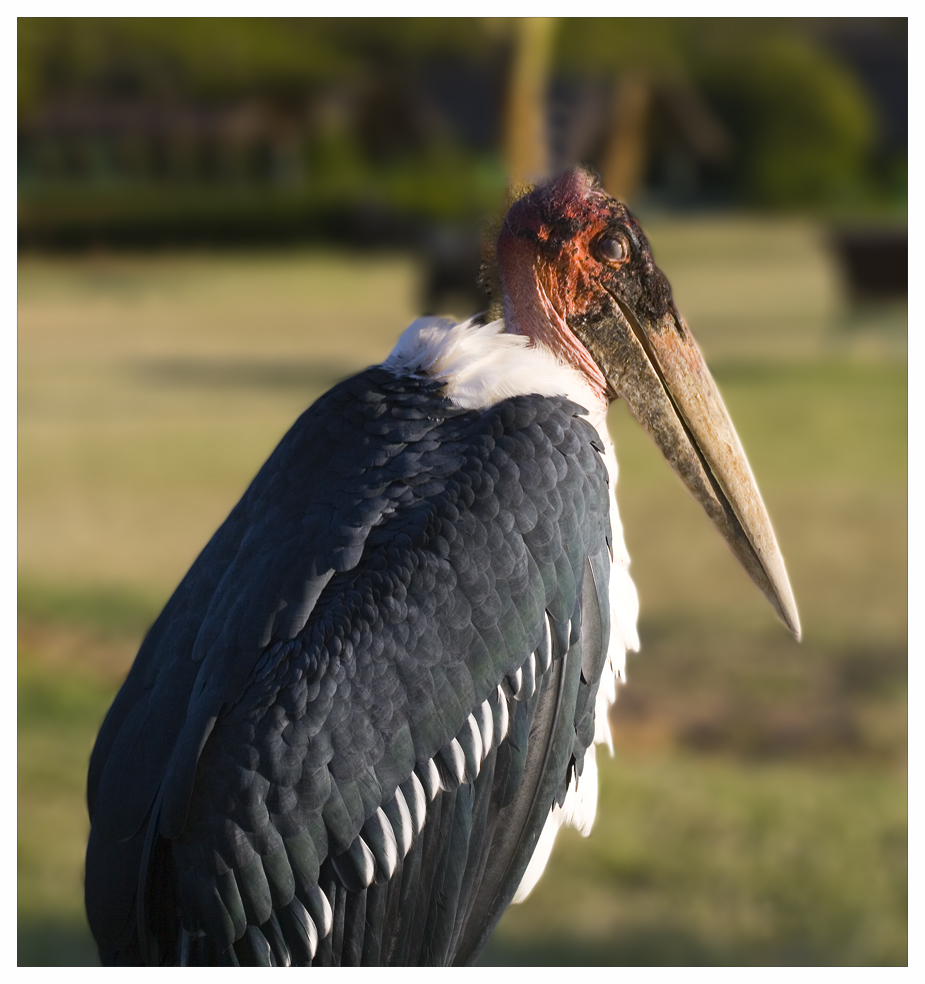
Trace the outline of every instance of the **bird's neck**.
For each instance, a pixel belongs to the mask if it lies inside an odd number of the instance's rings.
[[[553,353],[559,361],[576,369],[583,375],[594,395],[597,406],[588,408],[592,413],[601,412],[605,414],[609,401],[607,380],[587,349],[569,328],[554,301],[554,290],[544,283],[542,271],[534,266],[529,273],[504,277],[504,317],[506,333],[528,336],[535,346],[540,346]],[[512,266],[515,272],[526,269],[522,262]]]

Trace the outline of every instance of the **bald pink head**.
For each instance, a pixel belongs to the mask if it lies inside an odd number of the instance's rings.
[[[534,342],[552,350],[559,358],[584,372],[603,400],[613,395],[599,366],[575,333],[573,328],[612,303],[610,289],[623,289],[650,309],[653,298],[660,299],[661,314],[671,305],[670,287],[652,259],[648,241],[624,205],[607,194],[590,171],[576,167],[539,186],[511,206],[497,241],[497,257],[502,286],[505,322],[508,332],[528,335]]]

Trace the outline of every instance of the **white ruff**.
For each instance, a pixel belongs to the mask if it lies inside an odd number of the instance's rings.
[[[419,318],[403,333],[383,367],[394,371],[426,374],[445,383],[445,395],[464,409],[482,409],[515,395],[564,396],[589,409],[589,421],[594,425],[605,448],[604,459],[609,474],[609,501],[613,556],[610,577],[611,632],[606,661],[596,699],[594,742],[585,755],[582,777],[571,783],[562,807],[554,805],[513,901],[524,900],[543,873],[560,825],[574,826],[584,837],[590,833],[596,812],[598,787],[595,745],[604,744],[613,752],[607,712],[616,700],[618,684],[625,680],[625,652],[639,649],[637,631],[638,597],[628,571],[629,561],[615,498],[618,467],[606,421],[607,410],[580,371],[560,363],[549,350],[532,345],[527,336],[504,333],[504,322],[498,321],[482,326],[467,322],[456,324],[441,318]]]
[[[475,325],[470,321],[457,324],[442,318],[422,317],[415,321],[405,330],[383,366],[396,371],[419,372],[445,382],[445,395],[463,409],[482,409],[515,395],[537,394],[547,396],[566,395],[587,407],[593,398],[583,376],[574,368],[562,364],[548,350],[531,346],[529,338],[522,335],[504,334],[504,322],[500,320],[484,325]]]

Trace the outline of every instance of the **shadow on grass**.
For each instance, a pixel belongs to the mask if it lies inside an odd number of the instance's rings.
[[[479,966],[709,966],[728,962],[728,955],[717,953],[694,937],[681,931],[666,929],[627,937],[615,936],[606,942],[547,937],[541,941],[529,941],[515,942],[496,937],[490,941],[478,962]]]
[[[325,390],[355,373],[357,369],[337,362],[287,360],[219,359],[172,358],[146,361],[132,366],[134,373],[146,382],[160,386],[206,388],[310,389]]]
[[[647,930],[636,927],[631,933],[611,935],[607,940],[544,936],[541,940],[514,941],[505,939],[502,932],[489,941],[478,962],[478,966],[609,966],[638,967],[709,966],[827,966],[833,964],[833,953],[807,939],[792,938],[769,941],[717,947],[679,927],[658,926]]]
[[[62,918],[32,918],[20,916],[18,922],[18,943],[17,966],[100,966],[97,949],[88,926],[84,923],[73,922]]]
[[[141,637],[153,622],[166,599],[160,595],[150,596],[122,586],[79,586],[52,584],[19,578],[17,608],[20,621],[59,626],[88,628],[104,636],[127,635]]]

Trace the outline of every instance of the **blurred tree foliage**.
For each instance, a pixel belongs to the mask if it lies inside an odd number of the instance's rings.
[[[570,19],[563,22],[560,43],[560,63],[566,71],[636,74],[697,86],[733,136],[736,147],[727,177],[740,201],[774,207],[846,204],[881,193],[872,160],[876,133],[875,109],[854,72],[817,41],[827,25],[783,19],[628,19]],[[876,27],[905,33],[905,21]]]
[[[254,216],[277,214],[276,224],[341,206],[449,221],[467,220],[500,203],[506,181],[502,156],[505,94],[513,62],[514,26],[512,19],[455,18],[19,18],[18,25],[20,224],[83,219],[136,206],[162,222],[171,210],[201,222],[234,208]],[[687,94],[673,110],[691,142],[710,129],[719,133],[697,186],[712,182],[722,200],[772,207],[843,206],[890,196],[904,200],[905,153],[875,167],[876,111],[852,69],[820,41],[827,29],[816,21],[737,19],[560,19],[556,25],[550,84],[572,79],[584,93],[628,80]],[[575,155],[609,173],[630,173],[649,185],[661,162],[645,95],[635,102],[637,123],[619,130],[607,105],[620,106],[617,88],[595,123],[599,137]],[[608,169],[607,154],[634,139],[629,169]],[[157,120],[116,136],[118,111]],[[240,188],[273,190],[275,204],[264,194],[245,204]],[[202,194],[181,200],[174,192],[192,181]],[[701,112],[703,124],[684,119],[688,104]],[[904,20],[886,28],[904,33]],[[137,185],[146,186],[143,209]]]
[[[697,75],[721,113],[730,121],[741,142],[742,153],[737,178],[744,198],[774,206],[850,200],[863,194],[874,136],[874,110],[853,74],[805,37],[763,22],[746,25],[749,29],[741,44],[725,44],[713,35],[705,38],[695,54]]]
[[[193,18],[20,18],[19,23],[19,107],[21,118],[36,110],[42,100],[70,91],[163,98],[218,98],[265,97],[285,105],[301,102],[319,86],[369,76],[411,60],[456,54],[471,58],[486,41],[481,21],[469,19]]]
[[[503,196],[504,178],[492,119],[475,138],[450,123],[438,103],[461,102],[446,71],[464,69],[464,82],[487,75],[480,102],[491,104],[500,86],[506,36],[483,21],[470,19],[174,18],[100,19],[20,19],[18,61],[20,227],[65,229],[80,241],[86,228],[109,230],[138,226],[157,237],[159,225],[182,234],[195,226],[222,237],[236,226],[257,235],[329,234],[344,223],[344,209],[362,212],[381,228],[386,214],[404,213],[445,221],[471,217]]]

